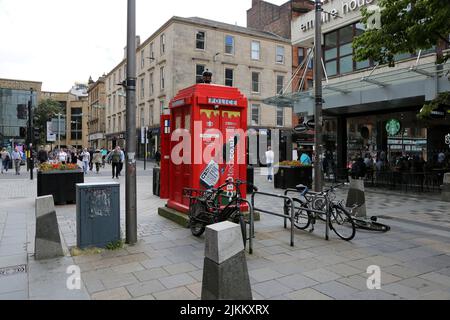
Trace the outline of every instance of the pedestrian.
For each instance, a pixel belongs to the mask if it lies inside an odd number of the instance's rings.
[[[58,161],[65,165],[66,163],[67,165],[68,155],[64,149],[61,149],[58,154]]]
[[[101,150],[102,158],[102,167],[105,168],[106,160],[106,158],[108,154],[108,150],[106,148],[102,148]]]
[[[303,150],[300,158],[300,160],[301,164],[306,165],[311,165],[311,159],[309,155],[304,151]]]
[[[119,147],[118,148],[120,152],[120,157],[119,172],[119,176],[121,176],[121,172],[123,168],[123,165],[125,161],[125,155],[123,150]]]
[[[156,166],[159,167],[160,167],[161,155],[160,151],[161,147],[159,146],[158,145],[158,149],[155,154],[155,158]]]
[[[11,162],[11,157],[10,153],[5,149],[7,148],[3,148],[0,154],[1,154],[2,165],[1,166],[1,174],[2,174],[5,172],[3,171],[8,172],[9,166],[10,160]]]
[[[89,151],[90,157],[89,166],[91,172],[93,169],[93,158],[94,152],[93,148],[90,148]]]
[[[273,172],[274,154],[273,149],[272,151],[271,146],[269,146],[268,149],[265,154],[267,167],[268,169],[268,175],[267,177],[268,181],[272,181],[273,179]]]
[[[45,151],[44,146],[41,145],[38,152],[38,156],[37,157],[40,164],[48,162],[48,154],[46,150]]]
[[[93,160],[91,161],[95,164],[96,168],[96,172],[98,175],[100,168],[100,167],[102,164],[102,155],[100,150],[99,149],[95,150],[95,151],[93,155]]]
[[[351,177],[354,179],[364,178],[366,174],[367,169],[363,159],[362,157],[358,157],[353,164],[351,168]]]
[[[12,151],[11,158],[14,164],[15,168],[16,175],[20,175],[20,168],[22,160],[23,154],[19,149],[18,147],[15,147],[15,149],[13,152]]]
[[[113,180],[115,178],[119,179],[119,171],[121,159],[121,155],[120,148],[119,146],[116,146],[116,148],[108,154],[107,159],[106,157],[107,162],[112,164],[112,176]]]
[[[71,164],[75,164],[76,165],[78,160],[78,156],[76,150],[77,149],[73,149],[70,151],[71,155]]]
[[[87,174],[88,172],[90,160],[90,154],[86,148],[85,148],[81,154],[81,158],[82,158],[84,174]]]

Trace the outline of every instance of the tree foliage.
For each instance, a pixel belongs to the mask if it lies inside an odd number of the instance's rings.
[[[57,101],[50,99],[43,99],[34,111],[34,128],[39,129],[40,133],[40,139],[35,143],[41,144],[46,142],[47,121],[55,117],[55,115],[62,111],[61,108],[62,108],[61,104]]]
[[[381,9],[381,28],[368,30],[361,35],[355,38],[353,45],[355,52],[355,60],[362,61],[370,58],[376,62],[383,64],[387,63],[394,64],[394,55],[404,53],[415,53],[419,50],[423,50],[428,49],[437,44],[441,41],[449,44],[450,24],[450,4],[449,0],[378,0],[377,4]],[[373,13],[366,8],[362,8],[362,22],[366,25]],[[448,59],[448,56],[441,56],[438,62]]]
[[[425,103],[419,114],[418,113],[417,118],[424,120],[425,119],[429,119],[431,116],[432,111],[444,106],[443,111],[447,113],[447,116],[450,116],[450,92],[445,92],[440,94],[434,99],[426,103]]]

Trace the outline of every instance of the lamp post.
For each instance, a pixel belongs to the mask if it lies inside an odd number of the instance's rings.
[[[136,0],[128,0],[127,5],[127,78],[125,82],[126,93],[126,121],[127,125],[126,144],[126,243],[133,244],[137,243],[137,218],[136,213],[137,209],[136,188],[136,162],[135,158],[136,150],[136,66]]]
[[[322,92],[322,68],[321,59],[322,55],[321,38],[321,17],[322,11],[321,0],[315,0],[315,31],[314,46],[315,50],[314,55],[314,78],[315,100],[315,109],[314,113],[315,119],[315,150],[314,173],[314,190],[317,192],[321,192],[323,187],[322,170],[320,163],[320,159],[322,152],[322,126],[323,120],[322,109],[323,105]]]
[[[27,133],[28,147],[28,163],[30,171],[30,180],[33,180],[33,172],[34,166],[33,149],[32,151],[33,145],[33,136],[32,127],[33,129],[32,120],[33,116],[32,115],[32,104],[33,92],[33,88],[30,88],[30,99],[28,102],[28,129]]]

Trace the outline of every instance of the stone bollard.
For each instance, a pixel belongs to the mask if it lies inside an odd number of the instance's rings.
[[[442,191],[441,192],[441,200],[446,202],[450,202],[450,172],[444,174],[443,183],[443,184],[441,187]]]
[[[351,207],[355,205],[360,205],[358,208],[354,209],[355,217],[367,218],[366,209],[365,198],[364,179],[354,179],[350,177],[350,185],[347,198],[346,207]]]
[[[202,291],[201,300],[252,300],[252,294],[243,243],[241,230],[239,225],[227,221],[211,225],[206,228],[205,255],[203,275]]]
[[[53,196],[49,196],[37,197],[35,203],[36,223],[35,246],[35,259],[38,260],[50,259],[62,256],[65,256],[62,248],[61,241],[54,203]]]

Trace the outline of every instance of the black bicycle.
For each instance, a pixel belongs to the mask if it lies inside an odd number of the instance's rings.
[[[294,203],[294,224],[296,228],[303,230],[307,229],[311,225],[309,232],[313,232],[317,219],[325,221],[326,225],[331,229],[342,239],[348,241],[354,238],[356,231],[356,227],[352,217],[348,211],[343,207],[342,202],[336,202],[333,198],[334,190],[342,185],[333,186],[321,192],[310,192],[308,188],[303,185],[298,185],[296,191],[300,192],[300,197],[291,199]],[[291,205],[288,199],[285,203],[284,210],[286,215],[290,215]]]
[[[189,225],[192,235],[199,237],[204,233],[206,226],[217,223],[229,220],[235,223],[240,224],[245,248],[247,237],[246,222],[241,211],[241,203],[245,201],[242,197],[240,189],[241,185],[250,183],[245,181],[228,179],[225,183],[217,188],[213,188],[202,190],[187,188],[183,189],[183,196],[190,198],[189,211]],[[256,192],[258,189],[252,185],[253,188]]]

